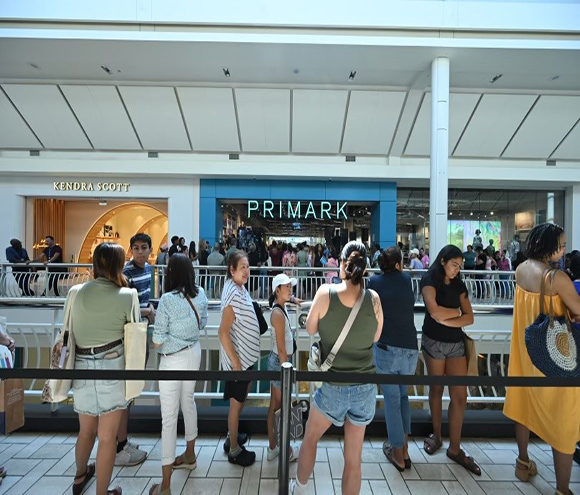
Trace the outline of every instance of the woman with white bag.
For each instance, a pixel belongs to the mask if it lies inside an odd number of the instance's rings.
[[[65,314],[72,299],[70,328],[76,344],[74,368],[86,370],[121,370],[125,368],[124,344],[124,325],[132,321],[133,306],[138,304],[137,291],[128,288],[126,280],[122,273],[125,261],[125,252],[122,246],[104,242],[96,247],[93,258],[93,273],[94,279],[69,291],[65,305]],[[95,464],[87,464],[97,436],[99,440],[97,453],[96,486],[96,495],[121,495],[122,491],[120,487],[108,490],[116,454],[117,434],[123,411],[127,406],[124,380],[73,380],[74,409],[79,415],[80,429],[75,449],[76,471],[73,487],[73,495],[80,495],[95,472]]]
[[[340,272],[341,284],[324,284],[318,289],[306,322],[306,330],[311,335],[318,333],[320,337],[320,368],[331,373],[374,373],[373,344],[380,338],[383,322],[383,317],[380,299],[376,292],[364,289],[364,277],[367,265],[366,247],[361,243],[352,240],[343,248],[340,258]],[[332,383],[324,382],[314,395],[298,460],[297,478],[291,482],[291,493],[297,495],[309,493],[307,486],[315,464],[318,441],[332,424],[339,427],[344,425],[345,442],[342,493],[346,495],[359,494],[361,486],[361,465],[362,447],[366,426],[374,419],[376,403],[377,388],[375,384],[345,383]],[[335,358],[327,359],[334,354]]]
[[[208,302],[203,289],[195,284],[195,272],[191,262],[184,254],[175,254],[169,259],[165,279],[164,293],[159,303],[153,335],[153,343],[161,355],[159,370],[199,370],[201,361],[200,330],[206,326],[208,315]],[[170,495],[172,469],[185,469],[192,470],[196,468],[195,441],[198,433],[196,404],[194,399],[195,380],[189,381],[159,381],[162,422],[162,483],[153,485],[149,491],[149,495]],[[177,423],[180,405],[184,416],[186,448],[185,452],[176,457]]]

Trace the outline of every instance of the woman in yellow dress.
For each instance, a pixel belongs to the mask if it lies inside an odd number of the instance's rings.
[[[569,484],[575,447],[580,438],[580,388],[558,388],[550,387],[540,388],[508,387],[503,414],[516,422],[516,437],[519,453],[516,463],[516,476],[524,482],[537,473],[537,466],[528,457],[529,434],[531,430],[552,447],[558,495],[570,495]],[[526,241],[526,255],[529,259],[518,266],[516,273],[516,291],[513,315],[513,325],[508,376],[544,376],[531,362],[525,343],[525,330],[539,314],[541,281],[547,274],[547,270],[563,256],[566,248],[566,238],[562,228],[553,224],[542,224],[532,229]],[[580,314],[580,299],[569,277],[559,270],[554,277],[552,288],[546,282],[544,307],[546,312],[552,298],[555,316],[562,316],[567,308],[573,319],[577,320]]]

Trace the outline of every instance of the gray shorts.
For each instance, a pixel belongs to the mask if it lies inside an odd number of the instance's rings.
[[[458,358],[466,356],[464,341],[452,343],[441,342],[428,337],[423,334],[422,341],[421,350],[433,359],[443,360],[447,358]]]

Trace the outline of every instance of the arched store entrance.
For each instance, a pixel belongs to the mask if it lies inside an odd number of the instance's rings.
[[[116,206],[102,215],[90,228],[81,246],[78,256],[79,263],[91,263],[93,250],[99,244],[105,242],[114,242],[122,245],[127,253],[127,259],[130,259],[130,238],[138,232],[144,232],[152,237],[152,252],[149,262],[153,264],[162,243],[167,242],[168,232],[168,217],[166,213],[151,205],[143,202],[132,202]]]

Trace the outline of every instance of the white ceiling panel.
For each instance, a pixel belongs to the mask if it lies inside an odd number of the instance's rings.
[[[471,93],[466,94],[460,93],[450,93],[449,138],[449,154],[454,149],[476,105],[480,95]],[[420,156],[430,156],[431,101],[431,93],[426,93],[405,151],[405,155]]]
[[[268,89],[240,88],[235,90],[242,145],[243,150],[249,152],[289,152],[290,144],[290,89]]]
[[[75,117],[56,85],[7,84],[2,86],[7,94],[43,144],[46,149],[91,149],[91,145],[87,139]]]
[[[140,150],[141,147],[117,91],[115,86],[98,86],[63,85],[60,87],[96,150]]]
[[[518,95],[484,94],[455,151],[454,156],[475,157],[499,157],[532,106],[537,97],[533,95]]]
[[[140,87],[124,86],[119,88],[120,92],[144,149],[151,150],[185,151],[191,149],[175,93],[174,89],[169,87]]]
[[[541,96],[502,156],[508,158],[532,158],[545,159],[549,157],[580,117],[580,96],[553,96]]]
[[[406,93],[400,92],[358,91],[352,91],[350,99],[341,153],[364,154],[388,154],[404,101]]]
[[[293,97],[292,152],[339,153],[347,100],[348,92],[340,90],[293,90]]]
[[[558,148],[551,158],[558,159],[563,159],[580,160],[580,123],[578,123]]]
[[[197,151],[222,151],[227,152],[240,151],[232,88],[177,88],[183,114],[188,128],[193,149]]]
[[[0,148],[17,148],[34,149],[42,147],[34,135],[2,91],[0,91]]]

